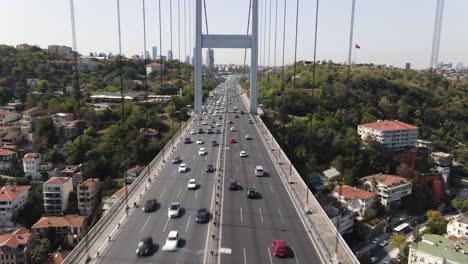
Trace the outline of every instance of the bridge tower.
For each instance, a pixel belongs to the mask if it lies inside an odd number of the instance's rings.
[[[210,34],[202,34],[202,0],[196,0],[195,51],[194,57],[195,69],[194,109],[195,113],[200,113],[202,109],[202,48],[228,48],[245,49],[249,48],[251,52],[250,83],[250,111],[253,115],[257,113],[257,81],[258,51],[258,0],[252,0],[252,35],[232,35]]]

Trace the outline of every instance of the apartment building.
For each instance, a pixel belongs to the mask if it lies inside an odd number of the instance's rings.
[[[393,175],[378,174],[363,177],[364,183],[368,188],[378,196],[383,205],[389,205],[398,203],[402,198],[411,194],[412,192],[412,183],[406,179],[402,177]]]
[[[68,177],[73,179],[73,188],[76,189],[78,185],[82,182],[83,178],[82,174],[80,171],[80,166],[78,165],[68,165],[60,172],[60,176],[63,177]]]
[[[468,242],[468,214],[464,214],[450,221],[447,226],[447,234],[450,236],[462,239],[463,240]]]
[[[68,200],[69,194],[73,191],[73,187],[72,178],[64,177],[53,177],[43,184],[43,191],[44,207],[46,214],[57,215],[62,215],[66,211],[68,204]]]
[[[34,180],[39,180],[41,177],[39,170],[40,164],[42,160],[41,158],[41,154],[39,153],[28,153],[24,155],[23,162],[23,169],[26,177],[30,178]]]
[[[0,149],[0,170],[7,171],[12,169],[13,165],[13,160],[14,162],[17,158],[17,153],[8,149],[2,149],[4,148]]]
[[[468,263],[468,250],[468,246],[458,243],[439,235],[426,234],[422,236],[422,241],[410,244],[409,256],[408,257],[408,264],[447,264],[464,264]]]
[[[378,121],[373,123],[358,125],[358,133],[361,137],[362,140],[373,139],[382,144],[385,148],[393,150],[401,150],[406,148],[414,146],[417,144],[418,136],[418,127],[413,126],[396,120],[394,121],[389,120],[387,121],[382,121]]]
[[[37,121],[37,118],[40,113],[40,109],[36,107],[25,110],[21,113],[23,114],[21,121],[20,119],[20,130],[23,135],[25,135],[26,139],[30,142],[32,142],[32,133],[34,128]]]
[[[13,216],[25,205],[28,200],[29,196],[29,191],[31,188],[31,186],[2,186],[0,189],[0,227],[13,226],[14,224],[12,221]]]
[[[333,196],[341,202],[347,205],[350,210],[364,214],[364,212],[372,207],[374,202],[375,194],[358,188],[346,185],[341,185],[334,188]]]
[[[97,202],[97,199],[100,188],[100,181],[98,178],[94,179],[88,179],[80,184],[79,183],[77,197],[78,195],[78,207],[81,215],[90,216],[93,212]]]
[[[319,203],[331,221],[335,226],[341,235],[347,234],[353,232],[354,221],[356,213],[351,211],[347,209],[347,206],[341,203],[334,197],[327,195],[317,195],[316,197]]]
[[[126,188],[126,186],[125,186],[113,194],[112,196],[108,197],[105,198],[102,203],[103,216],[107,213],[118,200],[121,196],[125,194]]]
[[[72,48],[67,46],[55,45],[49,45],[48,47],[48,51],[54,53],[61,55],[68,55],[72,53]]]
[[[56,231],[58,237],[66,237],[68,241],[71,245],[76,245],[79,241],[82,230],[83,232],[86,216],[70,215],[66,215],[64,216],[55,216],[41,217],[31,228],[33,233],[38,234],[39,238],[44,237],[47,233],[48,229],[52,229]]]
[[[30,249],[31,251],[31,243],[34,237],[25,227],[21,227],[11,233],[0,235],[0,264],[28,264],[32,263],[31,260]]]

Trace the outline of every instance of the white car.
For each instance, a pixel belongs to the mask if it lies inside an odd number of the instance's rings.
[[[246,140],[250,140],[253,138],[249,135],[246,135],[245,138]]]
[[[206,155],[206,152],[204,148],[200,148],[198,153],[200,157],[201,156]]]
[[[235,127],[231,127],[230,130],[232,132],[236,131],[235,130]]]
[[[199,139],[196,141],[197,142],[195,143],[199,145],[204,143],[202,139]]]
[[[220,127],[222,125],[220,123],[216,123],[216,127]]]
[[[168,209],[168,217],[171,218],[178,217],[180,214],[180,203],[178,202],[174,202],[176,203],[172,203]]]
[[[190,132],[191,135],[196,134],[195,130],[193,128]]]
[[[189,191],[190,190],[196,189],[197,186],[196,181],[195,179],[190,179],[187,188],[188,186]]]
[[[162,248],[163,251],[175,251],[177,248],[179,239],[179,235],[178,231],[170,231],[164,246]]]
[[[384,247],[388,245],[388,241],[385,240],[381,242],[378,244],[382,247]]]
[[[205,122],[203,122],[202,125],[207,125],[207,123]]]
[[[185,163],[181,163],[179,166],[178,171],[180,173],[185,173],[187,171],[187,167]]]
[[[240,157],[247,157],[247,155],[246,151],[241,151],[240,153]]]

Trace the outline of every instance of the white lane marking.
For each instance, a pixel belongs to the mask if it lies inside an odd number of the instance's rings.
[[[196,156],[195,157],[194,155],[193,160],[195,160]]]
[[[261,208],[259,208],[260,218],[261,216],[261,220],[262,224],[264,221],[263,222],[263,217],[262,213]]]
[[[149,216],[142,227],[140,231],[140,233],[143,231],[146,225],[151,217],[152,216]]]
[[[283,224],[285,223],[283,217],[281,213],[280,208],[276,208],[278,209],[278,212],[280,216],[280,218]]]
[[[297,256],[293,247],[291,247],[292,253],[293,251],[294,257],[295,259],[297,264],[300,264],[297,258]]]
[[[191,214],[188,219],[185,231],[186,233],[188,230],[191,218]]]
[[[168,217],[163,229],[163,232],[165,232],[167,226],[170,219],[169,217]]]
[[[254,182],[253,186],[256,190],[256,186]]]
[[[239,168],[237,164],[236,167],[237,172],[239,172]]]
[[[240,214],[241,222],[243,222],[243,217],[242,208],[240,208]]]
[[[244,264],[247,264],[246,251],[245,247],[244,249],[243,247],[244,260]]]
[[[271,185],[270,184],[269,182],[268,184],[270,189],[273,194],[274,192]]]
[[[198,191],[198,189],[195,193],[195,199],[197,197]]]
[[[160,196],[159,199],[161,199],[165,193],[167,189],[167,188],[166,186],[163,190],[163,191]]]
[[[180,195],[183,188],[184,187],[181,187],[178,193],[177,197],[178,199]]]
[[[273,264],[272,258],[271,255],[272,255],[269,247],[267,247],[269,257],[270,261],[271,264]]]

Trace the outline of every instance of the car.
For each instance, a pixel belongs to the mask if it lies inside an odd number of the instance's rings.
[[[236,140],[234,138],[230,138],[229,141],[231,143],[236,143]]]
[[[389,262],[388,261],[385,261],[381,262],[381,264],[389,264]]]
[[[233,122],[234,121],[230,120],[229,119],[228,124],[233,124]]]
[[[273,253],[275,257],[285,257],[287,253],[287,250],[285,244],[283,240],[273,240],[272,243],[272,247]]]
[[[378,238],[374,238],[372,241],[373,244],[377,244],[379,241],[379,239]]]
[[[222,116],[219,116],[218,119],[221,120],[223,119]]]
[[[222,125],[220,123],[215,123],[217,124],[214,126],[219,127]]]
[[[178,156],[174,156],[174,158],[172,160],[172,164],[177,164],[181,162],[182,161],[180,157]]]
[[[197,145],[203,144],[205,142],[201,139],[198,139],[196,142]]]
[[[245,139],[248,140],[252,140],[252,137],[249,135],[245,135]]]
[[[178,168],[178,172],[181,173],[185,173],[187,171],[187,167],[185,163],[181,163]]]
[[[232,179],[231,179],[229,183],[229,187],[228,185],[229,190],[238,190],[240,188],[240,184],[236,181],[238,180]]]
[[[386,240],[384,240],[378,244],[382,247],[384,247],[388,245],[388,241]]]
[[[198,209],[196,214],[195,221],[198,223],[205,223],[209,221],[209,214],[206,208],[201,208],[199,209]]]
[[[371,259],[371,263],[376,263],[378,260],[378,258],[376,257],[372,257]]]
[[[236,131],[235,128],[236,127],[231,127],[230,130],[232,132]]]
[[[216,134],[220,134],[221,133],[219,129],[217,129],[216,132]]]
[[[261,165],[257,165],[255,168],[255,176],[260,177],[264,176],[264,171],[262,166]]]
[[[179,235],[178,231],[172,230],[174,231],[170,231],[165,243],[165,244],[162,248],[163,251],[175,251],[177,248],[179,240]]]
[[[216,141],[212,141],[212,146],[217,146],[220,144]]]
[[[204,119],[201,117],[200,116],[198,120],[201,121]]]
[[[207,129],[207,134],[213,134],[213,131],[211,129]]]
[[[247,157],[247,155],[246,151],[241,151],[240,153],[240,157]]]
[[[170,218],[174,218],[179,216],[180,214],[180,203],[178,202],[173,202],[168,209],[168,217]]]
[[[206,170],[206,172],[214,172],[214,170],[215,170],[213,165],[212,164],[208,164]]]
[[[187,187],[189,190],[193,190],[196,189],[197,185],[196,180],[194,179],[190,179]]]
[[[192,129],[190,132],[191,135],[196,134],[195,129]]]
[[[239,118],[239,116],[237,115],[235,115],[235,118]]]
[[[200,148],[198,153],[200,157],[201,156],[206,155],[207,154],[205,150],[205,148]]]
[[[191,139],[189,138],[185,138],[184,140],[184,144],[190,144],[191,143]]]
[[[203,125],[207,125],[207,122],[205,121],[201,124]]]
[[[136,255],[139,256],[147,256],[151,254],[153,247],[153,241],[151,237],[145,237],[138,243],[136,251]]]
[[[199,134],[203,134],[204,132],[205,131],[201,128],[199,128],[198,131]]]
[[[249,119],[248,122],[249,124],[253,124],[254,123],[252,119]]]
[[[251,187],[249,187],[248,189],[247,187],[246,195],[247,193],[247,198],[251,198],[252,199],[257,197],[257,193],[255,188]]]
[[[157,200],[155,199],[148,199],[147,201],[146,199],[143,209],[144,212],[152,212],[156,210],[157,204]]]

